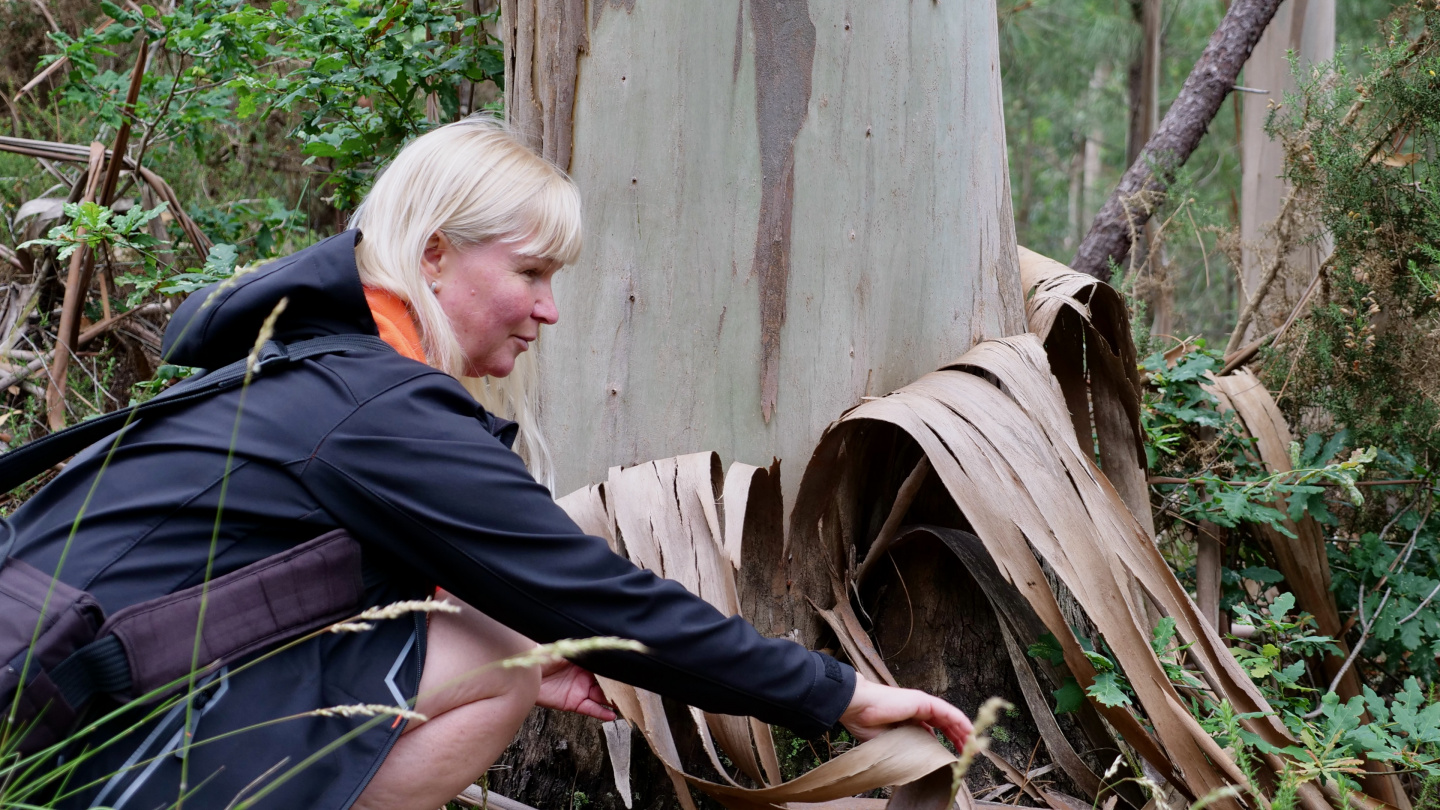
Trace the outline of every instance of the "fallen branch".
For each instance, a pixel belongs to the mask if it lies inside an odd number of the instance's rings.
[[[21,262],[15,250],[6,245],[0,245],[0,261],[7,263],[19,270],[25,271],[26,267]]]
[[[139,174],[140,178],[150,186],[161,199],[169,203],[169,211],[175,218],[200,257],[206,256],[213,244],[200,230],[198,224],[185,212],[177,195],[166,181],[148,168],[138,167],[130,157],[122,157],[126,168]],[[89,154],[88,147],[65,143],[36,140],[9,136],[0,136],[0,151],[43,159],[82,163],[88,162]],[[107,159],[113,156],[107,151]]]
[[[106,333],[126,319],[139,315],[146,315],[164,312],[163,305],[151,303],[116,315],[93,325],[79,334],[75,344],[78,349]],[[23,381],[35,373],[48,367],[55,352],[51,351],[36,356],[25,366],[0,379],[0,392]],[[8,355],[21,359],[32,352],[12,351]]]
[[[52,31],[56,33],[60,33],[61,29],[44,0],[32,0],[33,4],[37,7]]]
[[[531,806],[510,798],[483,789],[478,786],[470,786],[453,800],[468,807],[488,807],[497,810],[536,810]]]
[[[1138,210],[1126,211],[1128,201],[1144,195],[1163,194],[1176,173],[1194,151],[1226,97],[1232,92],[1239,74],[1282,0],[1237,0],[1232,3],[1163,120],[1100,211],[1077,252],[1072,268],[1102,280],[1109,279],[1111,263],[1119,264],[1130,251],[1133,235],[1151,215],[1151,206],[1138,206]]]

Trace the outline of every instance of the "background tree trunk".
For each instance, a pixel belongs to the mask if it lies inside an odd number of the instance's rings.
[[[1160,118],[1160,85],[1163,67],[1164,0],[1141,0],[1140,17],[1142,36],[1140,44],[1138,93],[1132,109],[1132,124],[1127,153],[1133,155],[1131,163],[1158,129]],[[1152,333],[1165,336],[1174,331],[1174,290],[1163,245],[1156,246],[1154,222],[1147,222],[1143,232],[1143,244],[1138,248],[1141,252],[1137,258],[1145,263],[1144,278],[1136,285],[1146,304]]]
[[[609,467],[713,448],[724,460],[768,466],[774,456],[785,460],[783,486],[790,497],[824,427],[867,395],[882,395],[957,357],[978,341],[1025,331],[1005,147],[994,0],[887,7],[855,0],[724,0],[699,6],[628,0],[504,0],[508,114],[542,152],[570,171],[584,195],[587,244],[582,259],[555,281],[561,320],[541,340],[541,422],[556,459],[559,494],[605,478]],[[605,810],[621,806],[594,721],[536,711],[491,777],[491,788],[540,807],[561,807],[578,790]],[[634,806],[651,807],[670,791],[638,734],[633,739]],[[968,682],[975,699],[1015,691],[1008,669],[994,666]]]
[[[1243,286],[1246,294],[1254,294],[1263,271],[1264,260],[1253,248],[1266,239],[1266,230],[1275,220],[1290,186],[1281,177],[1284,170],[1284,147],[1264,133],[1271,106],[1283,103],[1285,93],[1297,89],[1287,54],[1294,51],[1302,70],[1334,58],[1336,0],[1294,0],[1281,6],[1245,67],[1244,84],[1267,92],[1244,94],[1242,121],[1241,237],[1243,248]],[[1267,295],[1266,315],[1273,309],[1285,313],[1331,251],[1331,241],[1327,235],[1315,240],[1311,232],[1301,234],[1287,259],[1288,270]],[[1258,315],[1251,323],[1247,341],[1280,325]]]
[[[885,394],[984,339],[1024,331],[1005,152],[994,2],[916,4],[899,13],[866,2],[728,1],[695,8],[609,0],[592,4],[575,93],[573,175],[584,193],[588,242],[583,259],[555,283],[562,322],[542,339],[542,424],[557,456],[559,493],[605,478],[608,467],[712,448],[728,461],[767,465],[774,456],[787,461],[786,491],[793,494],[799,471],[825,425],[866,395]]]
[[[1095,211],[1100,184],[1100,176],[1103,168],[1101,148],[1104,142],[1103,122],[1095,115],[1088,125],[1084,143],[1083,175],[1079,226],[1072,237],[1076,242],[1084,236],[1083,229],[1087,227]],[[1110,61],[1099,61],[1095,67],[1090,86],[1090,108],[1095,109],[1105,86],[1109,83],[1112,69]]]

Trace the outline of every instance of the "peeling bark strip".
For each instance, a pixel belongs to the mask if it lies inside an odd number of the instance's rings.
[[[1110,261],[1122,262],[1131,248],[1132,232],[1143,226],[1151,213],[1132,201],[1143,192],[1164,192],[1178,170],[1193,152],[1226,97],[1230,94],[1241,69],[1283,0],[1234,0],[1161,123],[1096,218],[1079,249],[1071,268],[1108,282]],[[1127,204],[1135,210],[1126,211]]]
[[[778,395],[781,328],[784,324],[789,273],[794,195],[794,145],[808,112],[817,32],[810,18],[806,0],[750,0],[756,54],[757,118],[762,176],[762,190],[752,274],[759,277],[761,345],[761,411],[767,424],[774,410]]]
[[[505,108],[508,121],[527,141],[529,145],[563,170],[568,171],[573,145],[573,119],[579,56],[588,50],[585,0],[501,0],[506,74]]]

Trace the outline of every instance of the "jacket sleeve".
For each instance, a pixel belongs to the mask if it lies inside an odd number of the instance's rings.
[[[408,562],[421,574],[499,621],[538,642],[615,635],[644,643],[650,653],[608,652],[589,654],[583,663],[594,672],[662,694],[713,713],[752,716],[812,737],[835,724],[855,690],[853,669],[788,640],[765,638],[740,617],[727,617],[677,583],[641,569],[611,551],[603,539],[583,534],[510,450],[489,433],[469,395],[451,379],[428,374],[365,402],[327,436],[302,470],[302,482],[331,514],[363,541],[380,545]]]

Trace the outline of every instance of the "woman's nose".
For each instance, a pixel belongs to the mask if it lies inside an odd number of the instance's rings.
[[[558,320],[558,309],[555,303],[551,285],[547,279],[541,289],[532,312],[532,317],[541,323],[548,325],[554,325]]]

